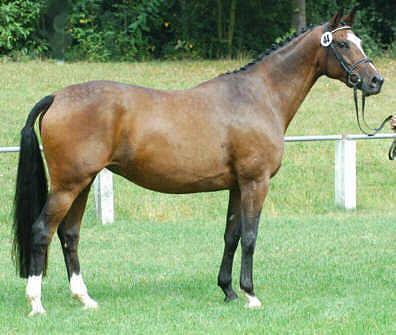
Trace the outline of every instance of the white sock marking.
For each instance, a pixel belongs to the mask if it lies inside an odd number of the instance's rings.
[[[94,309],[98,307],[98,303],[89,297],[87,288],[84,282],[81,274],[76,275],[78,274],[73,273],[70,279],[70,288],[72,297],[79,300],[84,305],[84,309]]]
[[[26,297],[27,299],[30,303],[32,307],[32,311],[29,314],[29,316],[32,316],[36,314],[44,314],[45,312],[41,302],[41,290],[42,278],[42,274],[38,275],[40,276],[29,276],[28,281],[26,288]]]
[[[245,307],[250,309],[255,308],[260,308],[262,305],[259,299],[255,296],[249,295],[249,294],[245,292],[245,296],[248,300],[247,304],[245,304]]]

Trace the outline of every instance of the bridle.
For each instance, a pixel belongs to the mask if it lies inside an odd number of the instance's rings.
[[[362,120],[365,126],[369,131],[364,130],[361,124],[359,110],[358,97],[357,93],[358,89],[362,87],[362,83],[366,73],[367,67],[372,61],[367,57],[362,58],[350,66],[345,60],[334,45],[332,36],[336,32],[342,30],[348,30],[352,27],[345,25],[328,32],[328,22],[324,26],[324,31],[321,40],[321,44],[326,50],[325,70],[325,74],[328,75],[328,66],[329,50],[331,50],[340,65],[345,71],[347,75],[347,80],[346,85],[354,89],[354,99],[357,122],[360,129],[363,133],[369,136],[374,136],[379,132],[392,117],[392,115],[388,116],[380,125],[379,127],[375,128],[370,127],[365,120],[365,94],[362,92]],[[389,159],[393,160],[393,157],[396,152],[396,139],[392,144],[388,155]],[[366,63],[361,76],[358,72],[355,72],[358,66],[365,63]]]
[[[364,57],[359,60],[350,66],[348,64],[343,57],[338,51],[332,42],[332,35],[336,32],[342,30],[349,30],[352,28],[346,25],[335,29],[329,32],[328,29],[328,24],[325,24],[324,29],[324,33],[321,40],[328,38],[327,43],[320,43],[325,47],[326,51],[325,75],[329,74],[327,70],[328,64],[329,50],[331,50],[335,56],[342,68],[346,71],[347,75],[347,85],[350,87],[357,88],[361,87],[361,85],[363,78],[360,77],[359,73],[354,71],[360,64],[367,63],[362,77],[364,77],[366,73],[366,69],[369,63],[373,63],[368,57]]]

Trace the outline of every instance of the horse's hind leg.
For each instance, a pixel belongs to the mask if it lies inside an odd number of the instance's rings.
[[[57,232],[61,243],[65,261],[68,277],[70,284],[70,289],[72,297],[82,302],[85,308],[97,308],[98,306],[97,302],[90,298],[86,285],[84,283],[80,270],[80,266],[78,256],[78,246],[81,222],[86,205],[91,183],[82,191],[74,201],[72,206],[67,214],[65,218],[59,226]]]
[[[32,310],[29,316],[46,313],[41,303],[41,287],[42,277],[45,273],[48,248],[54,233],[60,223],[64,218],[76,197],[87,184],[81,186],[81,184],[71,186],[67,189],[62,189],[58,188],[53,190],[49,195],[46,203],[41,212],[39,217],[32,226],[32,234],[31,257],[28,280],[26,288],[26,296],[32,307]]]
[[[240,208],[241,204],[241,195],[239,189],[230,190],[226,227],[224,237],[225,246],[221,265],[218,277],[218,284],[222,289],[225,295],[225,301],[227,302],[238,298],[232,287],[232,271],[234,256],[237,247],[240,239],[241,229],[241,212]]]

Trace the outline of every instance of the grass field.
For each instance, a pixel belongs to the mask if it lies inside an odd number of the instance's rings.
[[[396,334],[396,276],[395,163],[388,161],[386,156],[390,140],[359,142],[357,159],[358,191],[358,210],[346,212],[335,207],[333,187],[334,143],[287,143],[282,168],[271,184],[271,189],[264,207],[255,257],[255,289],[264,306],[259,310],[245,310],[243,300],[225,306],[221,290],[216,286],[218,269],[222,255],[227,193],[223,192],[178,196],[154,193],[135,186],[119,178],[115,177],[115,199],[116,223],[104,227],[95,223],[94,206],[91,198],[85,217],[81,236],[80,255],[84,277],[91,294],[101,304],[98,311],[82,311],[79,304],[70,298],[63,259],[57,237],[52,245],[49,262],[49,274],[43,285],[43,303],[48,315],[31,319],[25,318],[30,309],[24,297],[25,281],[16,277],[10,257],[11,238],[10,234],[12,201],[17,159],[16,154],[0,154],[0,177],[2,188],[0,198],[0,334],[7,334],[328,334]],[[249,60],[240,61],[162,62],[129,64],[115,63],[108,64],[78,63],[60,66],[50,62],[0,63],[0,146],[18,146],[19,132],[31,107],[43,96],[55,90],[74,83],[96,79],[107,79],[158,88],[177,89],[188,88],[228,70],[237,68]],[[289,128],[287,135],[359,133],[354,116],[352,91],[342,84],[323,78],[315,86]],[[375,62],[385,79],[382,95],[368,98],[368,118],[374,125],[394,111],[396,100],[396,61],[381,58]],[[237,288],[239,273],[239,252],[234,269],[234,284]]]

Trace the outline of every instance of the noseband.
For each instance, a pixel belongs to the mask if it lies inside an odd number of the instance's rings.
[[[361,87],[362,79],[358,72],[353,72],[360,64],[367,63],[366,68],[371,61],[368,57],[364,57],[350,66],[347,63],[343,57],[338,51],[332,42],[333,41],[332,36],[335,32],[342,30],[349,30],[352,28],[349,26],[345,26],[337,28],[329,32],[328,29],[328,24],[325,24],[324,29],[324,33],[322,36],[321,43],[326,49],[326,53],[325,74],[328,75],[327,69],[328,63],[329,49],[331,50],[342,68],[346,71],[347,75],[347,86],[355,88]],[[366,72],[364,71],[362,78]]]
[[[354,89],[354,99],[356,115],[359,128],[365,134],[369,136],[373,136],[379,132],[392,117],[392,115],[388,116],[377,128],[371,128],[365,120],[365,94],[362,92],[362,118],[365,127],[372,132],[365,131],[361,125],[357,92],[358,88],[362,88],[363,79],[366,74],[367,67],[372,61],[367,57],[362,58],[350,66],[347,63],[342,55],[338,51],[334,45],[333,40],[333,34],[338,31],[351,29],[351,27],[346,25],[335,29],[331,31],[328,31],[328,23],[325,23],[324,30],[321,40],[321,44],[326,50],[325,70],[325,74],[328,75],[328,64],[329,50],[331,50],[342,68],[347,72],[347,86],[348,86]],[[396,139],[389,150],[389,159],[393,159],[393,157],[396,152]],[[366,63],[366,64],[361,77],[358,72],[355,71],[359,65]]]

